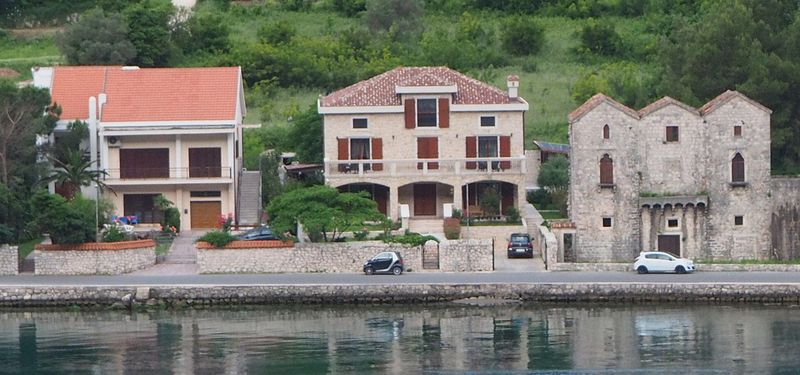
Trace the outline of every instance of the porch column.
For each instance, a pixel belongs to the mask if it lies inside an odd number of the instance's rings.
[[[389,188],[389,203],[388,201],[389,206],[388,211],[389,215],[392,220],[399,220],[399,188],[395,185],[390,185]]]
[[[177,134],[179,135],[175,135],[175,165],[176,171],[175,178],[182,178],[183,176],[182,169],[183,165],[182,158],[182,148],[181,135]]]
[[[641,230],[640,247],[640,251],[650,251],[650,246],[649,246],[651,226],[650,213],[650,208],[640,208],[640,218]]]
[[[463,215],[463,206],[462,201],[463,203],[462,184],[460,180],[453,184],[453,208],[461,210]]]

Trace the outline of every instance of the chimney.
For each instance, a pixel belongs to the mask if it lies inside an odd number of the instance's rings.
[[[514,99],[518,97],[519,79],[519,77],[515,75],[509,75],[507,78],[508,96],[510,99]]]

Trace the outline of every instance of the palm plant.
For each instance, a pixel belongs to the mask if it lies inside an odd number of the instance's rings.
[[[101,190],[108,189],[114,191],[103,182],[103,178],[107,175],[106,171],[93,169],[93,165],[96,161],[91,161],[83,157],[83,152],[79,150],[74,150],[66,153],[63,160],[50,156],[47,157],[54,167],[48,177],[43,180],[47,183],[54,182],[65,187],[63,194],[67,199],[72,199],[82,186],[90,186],[94,184]]]

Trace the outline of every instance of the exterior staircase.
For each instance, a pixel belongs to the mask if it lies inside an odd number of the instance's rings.
[[[243,171],[239,181],[238,214],[238,224],[246,226],[255,225],[259,223],[262,203],[261,198],[261,174],[257,171]]]
[[[423,219],[411,218],[409,221],[409,231],[422,234],[444,234],[444,220],[441,218],[427,218]]]

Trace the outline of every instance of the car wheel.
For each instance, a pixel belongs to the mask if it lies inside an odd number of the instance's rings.
[[[399,267],[395,267],[392,269],[392,273],[397,276],[401,275],[402,273],[402,269]]]
[[[682,266],[678,266],[675,268],[675,272],[678,274],[685,274],[686,272],[685,268]]]
[[[640,266],[637,268],[637,272],[640,274],[646,274],[648,273],[648,269],[644,266]]]
[[[364,271],[366,275],[373,275],[374,273],[374,269],[371,267],[367,267]]]

